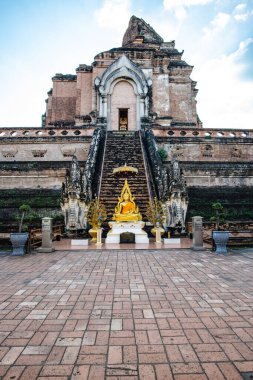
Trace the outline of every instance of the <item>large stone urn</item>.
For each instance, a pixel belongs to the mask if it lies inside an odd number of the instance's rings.
[[[228,252],[227,249],[227,245],[229,238],[229,231],[216,231],[216,230],[212,232],[212,236],[215,243],[215,252],[218,254],[225,254]]]
[[[28,238],[29,234],[27,233],[10,233],[10,238],[12,245],[13,250],[12,251],[12,255],[15,256],[21,256],[25,254],[26,249],[26,245]]]

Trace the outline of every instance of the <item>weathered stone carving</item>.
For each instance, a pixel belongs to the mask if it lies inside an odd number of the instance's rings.
[[[100,148],[103,146],[104,136],[104,131],[98,127],[94,132],[93,135],[85,168],[83,175],[83,181],[82,179],[83,188],[83,192],[85,195],[86,202],[90,202],[93,197],[97,195],[98,189],[97,190],[99,179],[98,177],[95,185],[94,183],[95,181],[96,169],[99,165],[98,161],[102,159],[102,153]],[[99,171],[101,176],[100,169]]]
[[[84,170],[81,169],[79,164],[75,155],[73,155],[70,171],[67,171],[65,182],[62,185],[62,192],[61,207],[65,217],[65,225],[67,230],[77,230],[87,228],[87,217],[89,208],[93,195],[92,187],[94,180],[98,153],[103,133],[102,133],[101,129],[96,129],[94,132],[85,168]]]
[[[47,152],[47,150],[45,149],[35,149],[37,150],[32,150],[32,153],[34,157],[44,157]]]
[[[162,202],[164,213],[166,227],[172,227],[181,226],[183,231],[185,230],[185,221],[188,204],[188,197],[185,179],[180,171],[179,164],[175,157],[174,157],[168,170],[164,167],[161,159],[158,153],[154,135],[152,129],[147,129],[144,134],[145,138],[144,139],[149,159],[149,163],[152,171],[154,183],[155,185],[158,199]]]
[[[202,153],[203,157],[212,157],[213,155],[213,147],[210,145],[208,144],[204,146]]]
[[[77,230],[84,229],[87,224],[87,215],[89,206],[85,201],[83,194],[82,175],[79,163],[78,162],[76,156],[73,156],[70,171],[67,171],[65,182],[62,185],[62,192],[61,207],[65,217],[65,224],[66,230]]]
[[[240,149],[236,147],[232,147],[231,150],[231,156],[236,158],[240,158],[242,157],[242,153],[241,149]]]
[[[16,155],[18,151],[16,148],[6,148],[2,150],[2,155],[6,158],[14,158]]]
[[[187,191],[186,182],[182,173],[181,172],[178,161],[174,158],[173,158],[170,166],[169,173],[168,193],[168,197],[164,204],[164,211],[166,219],[166,226],[171,227],[181,226],[183,232],[185,229],[185,221],[188,205],[188,195]]]
[[[158,153],[154,135],[152,129],[147,129],[144,133],[144,141],[145,145],[148,155],[149,161],[149,165],[151,169],[158,199],[162,200],[166,199],[168,191],[168,184],[167,186],[168,179],[166,170],[163,165],[162,161]]]
[[[121,81],[131,84],[132,89],[137,97],[137,102],[136,106],[138,110],[140,118],[147,117],[149,109],[149,91],[152,81],[150,77],[146,78],[144,72],[131,60],[124,54],[110,65],[107,68],[103,73],[101,77],[96,76],[95,82],[95,86],[98,92],[99,116],[101,118],[106,118],[110,115],[113,108],[110,100],[114,90],[114,86]],[[113,120],[111,116],[107,119],[107,128],[110,130],[113,126]],[[136,119],[136,129],[139,129],[139,120]]]
[[[178,146],[177,144],[173,150],[174,154],[172,155],[176,158],[183,157],[184,155],[184,148],[183,146],[178,144]]]
[[[74,147],[72,147],[68,145],[69,146],[65,145],[61,147],[61,151],[64,157],[69,157],[74,156],[75,152],[76,152],[76,148]]]

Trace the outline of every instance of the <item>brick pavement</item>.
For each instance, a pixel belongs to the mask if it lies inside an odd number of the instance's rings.
[[[82,380],[122,379],[159,380],[172,379],[179,380],[226,379],[233,380],[242,379],[244,374],[253,372],[253,255],[218,256],[210,252],[193,252],[189,250],[151,251],[56,252],[52,254],[40,254],[18,257],[0,256],[0,319],[0,379],[31,380],[35,379]]]

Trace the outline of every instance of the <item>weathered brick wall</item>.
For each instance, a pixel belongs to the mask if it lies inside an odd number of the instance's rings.
[[[77,91],[76,110],[76,115],[88,115],[92,110],[92,72],[81,72],[77,74]]]
[[[89,142],[77,142],[73,141],[59,142],[54,141],[42,142],[32,140],[29,142],[7,142],[4,144],[0,144],[0,162],[28,161],[28,162],[49,161],[53,162],[56,161],[68,161],[72,159],[72,156],[74,153],[79,161],[86,161],[89,148]]]
[[[170,97],[171,111],[171,115],[175,120],[185,122],[192,122],[196,123],[196,118],[193,117],[193,107],[194,103],[193,103],[191,87],[191,83],[170,83]]]
[[[46,125],[51,122],[52,118],[52,95],[50,94],[49,93],[48,98],[46,101]]]
[[[60,189],[61,185],[65,178],[66,170],[70,165],[74,153],[79,161],[84,166],[89,151],[90,141],[86,136],[81,140],[76,137],[65,139],[61,137],[33,138],[12,138],[8,138],[0,143],[0,189],[9,189],[22,188],[35,189],[39,188]],[[46,141],[39,141],[44,139]]]
[[[0,175],[0,190],[7,189],[61,189],[62,183],[64,181],[66,173],[66,169],[61,168],[61,169],[54,168],[48,169],[42,169],[40,168],[34,170],[30,164],[30,170],[20,170],[20,168],[15,169],[15,167],[10,170],[1,170]],[[67,168],[70,165],[66,165]]]
[[[51,122],[53,123],[60,120],[74,120],[76,112],[76,81],[60,81],[58,80],[53,82],[52,105],[52,111]]]
[[[174,155],[183,166],[187,181],[188,186],[204,186],[208,187],[217,186],[253,186],[253,180],[252,164],[253,154],[253,146],[251,137],[239,138],[227,138],[227,137],[207,139],[203,137],[165,137],[157,137],[157,146],[164,149],[168,152],[167,165]],[[58,137],[53,137],[23,138],[23,132],[20,133],[20,138],[14,137],[7,137],[6,140],[2,138],[0,145],[0,188],[15,188],[16,186],[36,188],[38,186],[52,188],[61,185],[63,173],[55,171],[43,172],[41,165],[47,164],[54,165],[54,163],[61,162],[67,165],[71,160],[74,153],[80,162],[86,161],[91,141],[89,135],[93,133],[85,129],[80,131],[88,136],[78,137],[70,136],[63,138],[61,134],[61,130],[56,130]],[[16,162],[20,162],[28,165],[24,171],[21,167],[15,171]],[[13,165],[14,171],[7,172],[4,164]],[[115,112],[116,123],[118,124],[118,114]],[[69,130],[72,136],[74,131]],[[238,135],[244,133],[237,131]]]
[[[162,117],[167,116],[171,114],[171,109],[169,91],[169,79],[168,74],[153,74],[152,81],[153,79],[152,86],[152,94],[153,108],[153,112],[157,113],[158,117]]]
[[[225,141],[209,141],[189,142],[185,142],[183,140],[176,142],[171,141],[169,142],[159,143],[159,146],[167,151],[168,155],[168,160],[171,160],[174,155],[179,161],[208,162],[248,162],[252,161],[253,155],[253,145],[241,142]]]
[[[185,177],[187,184],[187,186],[194,187],[208,188],[217,187],[221,188],[225,187],[236,188],[253,187],[253,165],[250,169],[245,165],[241,164],[237,165],[231,163],[230,162],[228,166],[224,166],[221,162],[218,167],[213,165],[209,166],[203,166],[199,165],[194,168],[190,168],[181,164]],[[200,197],[203,195],[200,193]]]

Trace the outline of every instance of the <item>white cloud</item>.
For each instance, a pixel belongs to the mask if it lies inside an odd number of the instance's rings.
[[[187,12],[186,10],[188,7],[200,5],[205,5],[214,1],[216,0],[163,0],[163,5],[165,10],[172,11],[174,12],[176,17],[181,20],[182,20],[187,17]]]
[[[182,20],[186,18],[187,17],[187,13],[185,7],[181,6],[179,6],[174,9],[175,15],[177,19]]]
[[[103,6],[99,9],[95,11],[95,17],[99,27],[109,29],[115,29],[120,32],[125,31],[127,23],[131,15],[130,12],[131,0],[105,0]]]
[[[236,21],[246,21],[248,19],[249,15],[250,14],[247,13],[243,14],[236,14],[234,17]]]
[[[237,5],[234,10],[236,12],[241,12],[245,10],[247,6],[247,4],[245,3],[241,3]]]
[[[231,14],[223,12],[219,12],[215,17],[210,23],[208,27],[203,28],[204,38],[212,39],[212,38],[216,37],[217,34],[224,30],[229,23],[234,20],[240,22],[248,21],[247,20],[248,18],[253,15],[253,10],[251,11],[247,10],[247,4],[243,3],[241,3],[236,6]]]
[[[219,28],[221,29],[225,28],[228,23],[230,19],[230,15],[226,13],[221,13],[223,12],[219,13],[218,13],[217,17],[214,19],[212,23],[215,28]]]
[[[249,120],[253,120],[253,94],[252,90],[253,86],[253,81],[243,81],[241,78],[244,68],[244,64],[239,61],[239,60],[247,50],[249,45],[253,43],[253,37],[241,42],[237,50],[229,55],[223,55],[217,59],[207,60],[201,69],[194,71],[198,79],[198,86],[200,90],[198,105],[198,112],[205,128],[243,128],[245,129],[253,127],[253,122],[249,123]]]
[[[247,52],[249,45],[251,45],[253,42],[253,38],[249,38],[245,40],[240,42],[238,49],[229,56],[234,60],[236,60],[240,58]]]
[[[185,6],[187,7],[197,5],[204,5],[213,1],[214,0],[164,0],[163,4],[166,9],[171,9],[175,8],[179,6]]]
[[[204,36],[206,38],[212,38],[218,33],[221,31],[227,26],[231,19],[231,15],[227,13],[221,12],[220,11],[210,23],[210,26],[208,27],[203,28]]]
[[[239,22],[243,22],[247,21],[249,17],[253,15],[253,10],[247,10],[247,4],[245,3],[239,3],[234,9],[233,16],[235,20]]]

